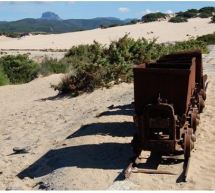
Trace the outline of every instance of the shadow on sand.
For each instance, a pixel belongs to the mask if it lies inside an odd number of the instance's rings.
[[[134,115],[134,111],[133,102],[132,104],[120,105],[116,106],[112,105],[107,108],[110,110],[101,113],[98,115],[96,116],[99,117],[104,116],[119,115],[126,115],[130,116]]]
[[[51,173],[57,169],[67,167],[87,168],[96,169],[102,169],[107,170],[118,169],[123,170],[114,181],[124,180],[124,171],[128,165],[134,155],[133,154],[132,149],[130,144],[112,143],[103,143],[101,144],[94,144],[86,145],[74,146],[52,150],[49,151],[38,160],[30,166],[18,174],[17,176],[22,179],[26,177],[34,178],[43,176]],[[152,153],[145,163],[140,166],[141,168],[150,169],[158,169],[159,164],[166,165],[181,163],[183,160],[178,159],[177,162],[173,159],[163,159],[160,154],[156,154]]]
[[[52,101],[66,99],[72,98],[72,96],[68,94],[63,94],[59,93],[59,94],[52,96],[44,98],[42,98],[35,101],[40,101],[41,102],[49,100]]]
[[[131,137],[133,136],[135,131],[135,127],[133,122],[99,122],[97,123],[93,123],[85,125],[84,125],[78,130],[67,137],[66,139],[68,139],[85,136],[92,135],[109,135],[115,137]],[[133,108],[131,104],[126,104],[128,105],[113,106],[113,105],[109,107],[108,108],[110,111],[105,111],[98,116],[117,115],[129,115],[133,114]],[[118,109],[114,111],[113,111],[110,110],[114,110],[112,109]]]
[[[132,137],[134,133],[134,123],[132,122],[110,122],[106,123],[96,123],[88,124],[83,126],[78,130],[67,137],[66,139],[68,139],[85,136],[92,135],[109,135],[115,137]]]
[[[75,146],[51,150],[44,155],[37,161],[17,175],[20,178],[28,177],[32,178],[39,177],[46,175],[52,172],[57,169],[65,167],[91,168],[104,169],[121,169],[125,168],[133,154],[130,144],[110,143],[104,143],[100,144],[95,144]]]
[[[68,167],[88,168],[107,169],[124,169],[128,164],[130,159],[133,155],[133,153],[131,145],[126,143],[103,143],[99,144],[91,144],[75,146],[61,148],[61,149],[50,150],[38,160],[30,166],[21,172],[17,176],[20,178],[29,177],[34,178],[43,176],[48,174],[59,168]],[[79,130],[67,137],[67,139],[72,139],[72,138],[98,134],[103,135],[108,135],[120,137],[133,136],[134,128],[133,122],[111,122],[107,123],[93,123],[88,125],[82,126]],[[120,110],[114,113],[116,114],[127,114],[127,110],[132,107],[129,105],[125,105],[121,106],[112,106],[108,109],[117,109]],[[56,96],[52,98],[41,99],[42,101],[49,100],[56,100],[63,96]]]
[[[122,171],[114,181],[124,180],[124,171],[127,167],[134,155],[132,149],[131,143],[117,143],[111,142],[113,143],[90,144],[75,146],[66,147],[52,150],[49,151],[29,167],[20,172],[17,176],[22,179],[26,177],[34,178],[43,176],[51,173],[57,169],[67,167],[87,168],[96,169],[112,170],[115,169]],[[110,135],[114,137],[122,137],[133,136],[134,130],[134,126],[133,122],[111,122],[107,123],[94,123],[83,126],[77,131],[66,138],[72,140],[72,138],[98,134],[103,135]],[[179,163],[183,160],[171,158],[164,158],[159,154],[155,153],[151,153],[151,154],[144,164],[140,164],[142,168],[157,169],[159,164],[170,165]],[[119,110],[114,114],[126,114],[128,110],[132,110],[131,105],[126,105],[115,107],[113,106],[109,107],[110,110],[115,109]]]
[[[149,157],[147,158],[145,158],[145,162],[144,163],[140,163],[135,166],[141,169],[150,169],[157,170],[160,164],[161,165],[173,165],[182,163],[184,160],[180,158],[170,156],[170,157],[163,156],[163,155],[157,152],[151,152]],[[125,179],[124,174],[124,173],[127,168],[124,168],[124,169],[117,177],[114,181],[120,181]]]

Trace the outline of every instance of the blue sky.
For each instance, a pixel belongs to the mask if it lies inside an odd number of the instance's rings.
[[[0,1],[0,21],[10,21],[17,20],[25,18],[39,18],[43,12],[47,11],[51,11],[57,13],[62,19],[81,18],[109,17],[117,17],[122,19],[131,18],[139,18],[143,15],[147,13],[158,11],[171,13],[172,12],[182,11],[193,8],[200,8],[206,6],[215,6],[215,2],[200,1],[184,2],[183,1],[173,2],[168,1],[166,2],[144,1],[140,2],[130,1],[125,2],[121,1],[120,2],[114,1],[86,2],[69,1],[61,2],[47,2],[43,1],[29,2],[19,2],[15,1],[11,2],[4,2]]]

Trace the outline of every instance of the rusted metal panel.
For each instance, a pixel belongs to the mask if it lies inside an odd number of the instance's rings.
[[[195,72],[192,71],[196,69],[194,63],[182,65],[181,64],[175,65],[173,69],[171,63],[165,65],[149,64],[139,65],[134,68],[134,89],[135,109],[137,114],[142,114],[144,107],[148,104],[154,104],[157,102],[158,94],[162,98],[166,99],[169,104],[173,104],[176,114],[181,115],[187,112],[188,101],[192,94],[192,91],[195,87],[195,82],[192,81],[195,76]]]
[[[150,151],[154,151],[162,153],[175,153],[175,147],[176,141],[174,140],[147,140],[147,139],[143,141],[142,148],[147,151],[147,150]]]
[[[198,113],[201,113],[204,106],[204,101],[206,98],[206,76],[203,76],[202,61],[201,52],[197,51],[191,52],[182,52],[169,55],[163,57],[155,63],[143,64],[137,66],[133,68],[134,76],[134,101],[136,114],[134,117],[134,121],[137,129],[132,141],[132,143],[134,152],[138,158],[142,150],[156,151],[156,152],[168,154],[183,150],[184,154],[184,160],[183,179],[186,180],[189,162],[190,154],[194,146],[196,126],[198,125],[199,119]],[[128,166],[128,173],[135,172],[134,168],[134,162]],[[144,170],[138,170],[139,172]],[[144,172],[148,172],[145,169]]]
[[[202,89],[204,88],[203,79],[203,70],[202,59],[202,55],[200,50],[195,50],[193,51],[179,52],[166,55],[160,58],[157,62],[160,63],[164,61],[171,61],[176,63],[178,62],[182,62],[186,60],[187,59],[195,57],[196,59],[196,83],[198,83]]]

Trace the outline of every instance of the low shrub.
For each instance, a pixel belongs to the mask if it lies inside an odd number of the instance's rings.
[[[150,13],[143,16],[142,19],[143,22],[147,22],[158,21],[160,19],[167,19],[165,18],[169,15],[168,14],[160,13],[162,12],[159,12],[155,13]]]
[[[189,13],[198,14],[199,12],[199,10],[197,9],[189,9],[186,11],[185,12]]]
[[[182,42],[177,42],[173,44],[160,44],[156,43],[156,39],[150,41],[143,38],[136,40],[125,35],[117,41],[113,41],[108,47],[104,47],[99,44],[95,42],[91,45],[83,45],[76,47],[71,48],[65,57],[70,67],[70,72],[62,79],[61,83],[57,85],[53,85],[53,88],[57,90],[61,93],[71,93],[73,97],[85,92],[91,92],[95,89],[101,87],[108,87],[113,84],[117,84],[121,82],[131,82],[133,78],[132,68],[134,64],[138,64],[155,60],[166,54],[179,51],[192,50],[199,49],[206,53],[207,47],[206,43],[199,40],[190,39],[190,40]]]
[[[215,7],[204,7],[200,9],[199,8],[199,13],[202,13],[209,14],[211,17],[212,15],[215,11]]]
[[[186,18],[178,16],[170,18],[169,22],[175,23],[188,22],[188,20]]]
[[[214,23],[215,23],[215,15],[211,18],[211,22]]]
[[[211,17],[211,14],[202,12],[202,13],[199,14],[199,17],[202,18],[207,18]]]
[[[9,80],[2,67],[0,65],[0,86],[1,86],[9,84],[10,81]]]
[[[207,45],[214,45],[215,43],[215,33],[211,34],[209,34],[201,36],[198,37],[197,40],[205,42]]]
[[[0,32],[0,37],[2,35],[7,37],[14,38],[19,38],[29,35],[29,33],[25,33],[11,32]]]
[[[132,79],[132,71],[131,64],[117,64],[113,65],[105,64],[89,64],[80,66],[74,71],[66,74],[58,85],[52,85],[53,88],[61,93],[70,93],[73,95],[71,96],[76,96],[84,92],[92,92],[94,89],[102,87],[108,87],[112,85],[112,84],[116,84],[122,82],[130,82]]]
[[[186,51],[195,50],[197,49],[202,51],[202,53],[206,53],[208,52],[207,45],[206,43],[200,40],[192,39],[189,40],[180,42],[177,42],[173,45],[169,45],[170,49],[169,47],[170,53],[173,52]]]
[[[136,24],[141,21],[137,19],[133,19],[127,24]]]
[[[61,60],[45,57],[41,63],[40,65],[40,69],[39,70],[40,74],[45,75],[49,75],[55,73],[64,73],[68,72],[68,67],[70,66],[68,66],[66,61],[65,60]]]
[[[189,9],[191,10],[188,10],[184,12],[178,12],[177,15],[179,17],[188,18],[186,19],[193,18],[194,18],[198,16],[198,10],[194,9]]]
[[[199,17],[202,18],[208,18],[212,16],[215,11],[215,7],[204,7],[198,10],[196,9],[190,9],[186,11],[182,12],[180,12],[176,13],[176,17],[186,18],[186,19]]]
[[[90,45],[85,45],[73,46],[65,55],[66,58],[76,58],[80,61],[88,61],[96,62],[100,60],[105,57],[104,54],[104,46],[95,41],[94,42],[94,43]]]
[[[30,81],[37,77],[38,70],[38,66],[33,60],[29,59],[27,55],[18,55],[16,56],[10,55],[6,56],[2,56],[4,57],[0,58],[0,67],[1,65],[5,73],[10,81],[10,83],[16,84],[21,83],[25,83]]]
[[[108,26],[109,28],[114,27],[121,26],[123,24],[112,24]]]

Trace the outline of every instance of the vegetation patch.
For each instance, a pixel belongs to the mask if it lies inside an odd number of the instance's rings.
[[[0,86],[6,85],[9,84],[10,81],[9,80],[2,67],[1,65],[0,67]]]
[[[211,14],[207,13],[203,13],[205,12],[199,14],[200,19],[201,18],[207,18],[211,17]]]
[[[54,58],[51,58],[45,57],[41,63],[40,65],[39,72],[41,74],[45,76],[55,73],[66,73],[68,70],[68,66],[66,62],[67,61],[62,60],[58,60]]]
[[[94,89],[102,87],[109,87],[114,84],[117,84],[121,82],[130,82],[133,80],[133,76],[132,69],[134,64],[139,64],[156,60],[162,56],[173,52],[189,50],[200,49],[204,52],[207,52],[207,44],[199,40],[190,39],[190,40],[182,42],[177,42],[173,44],[158,44],[155,39],[153,40],[147,40],[143,38],[136,40],[125,35],[117,41],[113,41],[108,47],[104,47],[96,42],[91,45],[81,45],[76,47],[72,47],[65,56],[65,59],[71,61],[70,66],[70,71],[62,80],[58,85],[51,86],[56,90],[57,90],[61,93],[69,93],[73,96],[76,96],[84,92],[92,92]]]
[[[151,40],[147,40],[143,38],[135,40],[126,35],[117,41],[112,41],[108,47],[95,42],[90,45],[84,45],[74,46],[65,54],[64,58],[58,60],[56,59],[46,58],[39,64],[37,64],[26,55],[8,56],[3,56],[0,60],[0,84],[3,85],[11,83],[12,84],[25,83],[30,81],[37,77],[39,73],[44,76],[55,73],[66,73],[66,75],[58,85],[53,85],[52,87],[62,93],[70,93],[73,97],[85,92],[92,92],[94,89],[102,87],[108,87],[123,82],[131,82],[133,79],[132,67],[136,64],[141,64],[141,63],[154,61],[162,56],[173,52],[198,49],[202,50],[203,53],[207,52],[207,41],[191,39],[183,42],[176,42],[172,44],[158,44],[155,39]]]
[[[212,16],[215,11],[215,7],[204,7],[200,9],[199,8],[199,13],[202,13],[207,14],[211,16]]]
[[[14,84],[25,83],[30,81],[37,77],[38,70],[38,66],[34,61],[29,59],[27,55],[20,55],[14,56],[10,55],[8,56],[4,56],[0,58],[0,69],[1,67],[8,78],[10,82],[10,83]]]
[[[215,43],[215,31],[213,34],[209,34],[201,36],[198,37],[197,40],[205,42],[207,45],[214,45]]]
[[[155,13],[150,13],[143,16],[142,19],[143,22],[148,22],[157,21],[163,19],[167,19],[165,18],[169,15],[168,14],[160,13],[162,12],[159,12]]]
[[[189,21],[187,19],[199,17],[202,18],[207,18],[212,17],[215,11],[215,7],[204,7],[198,10],[199,9],[190,9],[186,11],[182,12],[179,12],[175,14],[175,16],[170,18],[169,21],[169,22],[178,23],[185,22]]]
[[[211,18],[211,22],[214,23],[215,23],[215,15]]]
[[[179,17],[188,18],[186,19],[197,17],[198,15],[198,10],[194,9],[189,9],[191,10],[188,10],[184,12],[178,12],[177,15]]]
[[[183,22],[187,22],[187,19],[199,17],[202,18],[207,18],[212,17],[212,22],[214,17],[213,15],[215,12],[215,7],[204,7],[200,9],[190,9],[186,11],[182,12],[182,11],[175,14],[175,16],[170,18],[169,21],[169,22],[178,23]],[[150,22],[162,20],[167,18],[171,15],[160,12],[156,12],[158,13],[151,13],[147,14],[142,17],[142,22]]]
[[[178,16],[170,18],[169,22],[175,23],[188,22],[187,18],[182,17]]]
[[[14,38],[19,38],[29,35],[29,33],[24,33],[10,32],[0,32],[0,36],[4,36]]]

